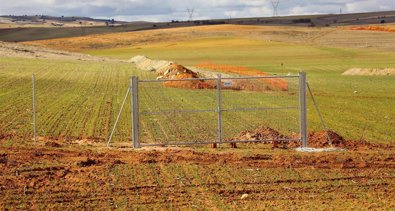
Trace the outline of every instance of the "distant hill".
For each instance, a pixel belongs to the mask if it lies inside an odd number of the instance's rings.
[[[78,27],[82,25],[85,26],[105,26],[111,24],[115,25],[120,24],[127,23],[122,21],[117,21],[113,19],[97,19],[86,17],[76,17],[78,16],[67,17],[63,16],[59,17],[43,15],[38,15],[28,16],[26,15],[22,16],[18,16],[10,15],[6,16],[2,15],[4,16],[0,16],[0,20],[1,28],[36,27],[53,27],[60,26],[71,27],[76,26]]]
[[[89,35],[118,32],[124,32],[144,30],[170,28],[203,25],[226,24],[255,25],[279,25],[294,26],[323,27],[353,25],[395,23],[395,11],[387,11],[385,12],[357,13],[349,14],[333,14],[313,15],[293,16],[271,17],[258,17],[230,19],[197,20],[191,21],[182,21],[174,20],[170,22],[161,22],[157,23],[147,22],[125,22],[114,20],[95,19],[86,17],[64,17],[42,16],[0,16],[0,41],[9,41],[13,42],[28,41],[48,39]]]
[[[284,25],[307,26],[316,26],[320,27],[331,26],[357,25],[368,24],[395,23],[395,11],[387,11],[383,12],[358,13],[340,14],[329,14],[315,15],[293,16],[274,17],[262,18],[258,17],[252,18],[247,18],[233,19],[226,21],[235,24],[263,25]]]

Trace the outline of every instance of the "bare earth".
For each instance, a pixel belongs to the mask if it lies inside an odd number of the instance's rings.
[[[351,68],[344,72],[342,75],[350,75],[369,76],[373,76],[377,75],[378,76],[391,75],[395,75],[395,68],[385,68],[381,69],[377,68]]]
[[[106,58],[98,57],[85,54],[75,53],[59,50],[54,50],[46,48],[26,45],[14,43],[2,42],[0,40],[0,56],[11,57],[33,58],[50,59],[67,59],[71,60],[94,61],[122,61],[120,60],[110,59]]]

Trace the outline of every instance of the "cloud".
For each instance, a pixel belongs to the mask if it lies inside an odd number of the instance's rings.
[[[183,20],[188,19],[187,8],[195,8],[194,19],[219,18],[256,17],[273,15],[270,0],[169,0],[114,0],[110,1],[106,0],[14,0],[0,0],[0,14],[6,15],[11,14],[18,15],[22,15],[26,14],[30,15],[41,14],[59,16],[84,16],[106,18],[113,18],[125,20],[167,21],[172,20]],[[343,12],[361,12],[391,10],[395,10],[395,0],[318,0],[314,1],[308,0],[281,0],[279,7],[279,15],[286,15],[310,14],[325,13],[338,13],[341,8]]]

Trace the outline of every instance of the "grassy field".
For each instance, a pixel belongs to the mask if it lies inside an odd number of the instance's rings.
[[[185,65],[195,65],[206,61],[222,64],[240,65],[257,69],[274,74],[296,73],[305,70],[308,74],[308,80],[316,96],[328,126],[348,138],[357,139],[363,137],[369,141],[382,143],[395,141],[395,134],[393,128],[395,124],[395,111],[394,106],[395,76],[343,76],[340,74],[351,67],[377,68],[395,67],[395,53],[363,49],[344,49],[285,43],[254,40],[231,37],[216,37],[188,41],[136,46],[125,48],[118,48],[103,50],[94,50],[85,52],[95,55],[113,57],[126,59],[139,54],[148,56],[152,58],[172,60]],[[310,101],[309,114],[310,128],[314,130],[320,129],[318,118]]]
[[[1,131],[2,135],[22,139],[28,139],[32,138],[31,87],[31,74],[35,73],[36,78],[37,114],[38,136],[42,139],[67,140],[92,140],[105,142],[108,136],[129,84],[129,75],[136,75],[143,79],[151,79],[155,77],[152,73],[136,71],[130,63],[101,62],[57,61],[5,58],[1,58],[0,63],[6,71],[2,72],[1,101]],[[173,88],[163,88],[161,83],[140,84],[140,109],[142,113],[142,143],[186,142],[190,140],[211,141],[217,141],[217,115],[214,111],[217,107],[217,98],[215,90],[188,90]],[[261,126],[269,126],[277,129],[288,135],[298,131],[298,118],[297,109],[290,111],[276,111],[224,112],[224,138],[228,139],[247,129],[255,129]],[[223,91],[223,109],[241,108],[282,107],[297,106],[297,79],[289,79],[289,91],[285,92],[280,91],[255,92]],[[130,100],[128,100],[114,140],[125,141],[131,138],[130,121]],[[151,112],[179,110],[214,110],[207,113],[167,113],[159,115],[147,115],[143,112]],[[251,99],[247,102],[243,100],[247,95]],[[190,122],[186,127],[185,122]]]
[[[373,142],[388,143],[394,140],[395,135],[393,130],[395,110],[394,111],[394,76],[341,76],[342,72],[351,67],[395,67],[395,54],[388,52],[380,52],[355,49],[340,49],[251,40],[236,38],[211,38],[177,43],[171,46],[164,44],[129,48],[89,51],[90,54],[121,58],[128,58],[134,55],[141,54],[160,59],[170,59],[186,65],[192,65],[207,61],[223,64],[242,65],[274,74],[286,74],[290,72],[296,74],[300,71],[306,71],[328,126],[348,138],[357,139],[363,138]],[[87,66],[82,62],[70,62],[46,61],[19,60],[2,58],[2,64],[9,70],[3,72],[5,84],[1,87],[7,94],[3,94],[3,134],[20,128],[17,132],[26,131],[23,135],[29,134],[30,125],[21,125],[8,121],[10,116],[14,117],[15,111],[8,108],[15,105],[11,99],[17,102],[16,93],[22,99],[24,110],[30,109],[30,87],[30,78],[32,71],[37,74],[40,135],[54,137],[58,136],[105,139],[113,122],[127,86],[129,75],[138,75],[142,78],[152,78],[156,76],[148,74],[142,75],[129,64],[103,63],[95,63]],[[215,108],[215,92],[208,90],[187,90],[169,89],[170,96],[175,96],[181,106],[197,109]],[[271,123],[273,128],[296,132],[297,125],[295,112],[288,120],[280,112],[269,114],[279,116]],[[145,89],[142,102],[152,104],[144,110],[155,109],[156,101],[147,100],[153,98],[162,103],[163,111],[173,103],[157,96],[168,96],[154,89]],[[150,140],[166,138],[166,134],[187,133],[182,126],[172,123],[170,128],[155,135],[145,133]],[[265,99],[264,94],[259,97],[254,97],[254,93],[233,93],[235,99],[247,96],[248,104],[238,106],[258,105],[263,102],[269,102],[272,98]],[[214,112],[208,119],[202,114],[186,114],[180,118],[195,119],[196,124],[203,120],[212,124],[204,124],[208,127],[216,128]],[[234,114],[242,119],[247,118],[241,124],[252,122],[250,127],[258,127],[259,119],[267,113],[257,114]],[[321,129],[316,113],[310,101],[309,114],[309,128],[316,131]],[[229,120],[229,131],[233,131],[229,136],[242,131],[247,127],[236,126]],[[128,116],[124,114],[125,123],[121,130],[124,138],[128,132]],[[212,135],[199,137],[213,139],[216,130],[203,127],[198,131],[211,131]],[[25,112],[25,119],[19,121],[26,122],[30,118],[29,113]],[[15,80],[25,84],[21,87],[16,86]],[[200,103],[192,105],[195,99],[203,99]],[[20,91],[9,89],[11,85]],[[76,96],[75,93],[85,93],[81,96]],[[186,98],[187,104],[180,102]],[[286,122],[294,122],[287,127]],[[168,120],[173,117],[160,117]],[[165,124],[159,121],[155,125]],[[104,113],[112,115],[99,116]],[[20,63],[26,63],[22,68]],[[124,70],[121,75],[119,70]],[[200,96],[212,96],[203,98]]]

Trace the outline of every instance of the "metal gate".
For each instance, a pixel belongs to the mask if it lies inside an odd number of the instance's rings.
[[[159,80],[140,80],[136,77],[131,77],[130,91],[132,104],[132,130],[133,148],[146,146],[185,145],[197,144],[255,142],[288,141],[301,141],[303,146],[307,146],[306,93],[306,74],[302,72],[297,75],[222,78],[219,74],[217,78],[194,78]],[[263,126],[275,129],[285,134],[282,138],[271,138],[256,140],[242,140],[244,136],[239,135]]]

